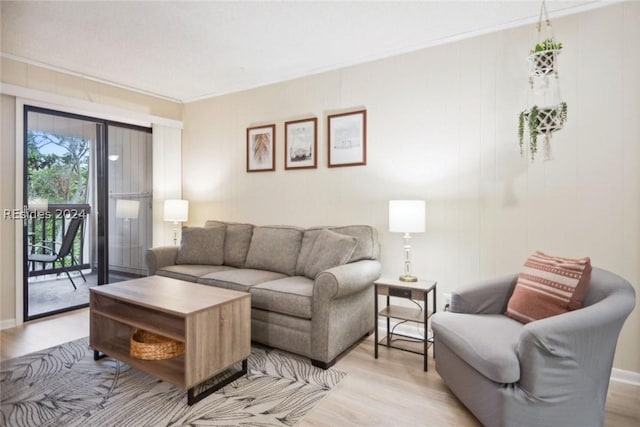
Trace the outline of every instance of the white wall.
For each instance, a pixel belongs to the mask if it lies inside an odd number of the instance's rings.
[[[170,199],[181,199],[182,195],[181,175],[182,171],[181,142],[181,129],[158,125],[153,125],[153,243],[153,247],[169,245],[173,245],[174,226],[164,220],[164,201]],[[179,228],[175,233],[177,240],[181,237]]]
[[[15,97],[0,95],[0,119],[2,123],[1,136],[0,175],[1,179],[0,186],[0,207],[3,213],[5,208],[13,208],[15,203],[15,181],[8,177],[14,177],[16,173],[15,156],[15,144],[5,143],[3,141],[15,141],[16,137],[15,126],[16,117],[15,106]],[[14,268],[16,260],[15,241],[15,221],[4,219],[4,214],[0,224],[0,253],[2,257],[0,268],[0,314],[0,328],[10,327],[15,324],[15,313],[16,293]]]
[[[377,227],[381,237],[384,272],[395,275],[402,269],[402,235],[387,232],[387,200],[399,198],[414,198],[427,200],[427,232],[413,237],[414,271],[420,277],[438,279],[440,293],[470,281],[516,271],[534,249],[569,257],[591,256],[593,264],[619,273],[640,288],[640,126],[637,119],[640,115],[640,2],[627,2],[553,21],[555,34],[565,47],[560,58],[561,93],[568,104],[568,124],[553,137],[554,162],[543,162],[540,154],[534,163],[520,156],[517,138],[517,115],[529,102],[526,54],[536,39],[535,27],[513,29],[350,68],[185,105],[183,151],[183,196],[191,201],[190,225],[198,225],[211,218],[266,224],[329,225],[364,223]],[[368,115],[368,164],[364,167],[326,168],[326,115],[338,111],[365,107]],[[284,121],[311,116],[319,117],[319,167],[315,170],[284,171]],[[276,172],[245,173],[246,127],[276,123]],[[637,309],[625,324],[614,366],[640,373],[640,319]]]

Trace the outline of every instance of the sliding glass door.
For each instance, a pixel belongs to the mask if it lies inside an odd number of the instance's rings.
[[[145,274],[143,254],[151,241],[151,129],[132,127],[99,119],[32,107],[25,107],[24,152],[24,204],[27,215],[23,229],[24,246],[24,313],[27,320],[86,306],[90,287]]]
[[[109,212],[108,229],[108,283],[146,275],[144,256],[146,249],[152,246],[152,161],[152,146],[151,133],[146,129],[126,127],[120,125],[108,124],[108,208]]]

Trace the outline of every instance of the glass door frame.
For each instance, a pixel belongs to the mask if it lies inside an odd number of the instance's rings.
[[[92,214],[96,215],[96,235],[94,236],[96,243],[96,269],[98,286],[108,283],[109,250],[109,232],[108,228],[109,220],[109,189],[108,154],[109,150],[108,127],[113,126],[143,131],[151,133],[151,128],[109,120],[32,105],[25,102],[23,110],[22,132],[23,136],[22,169],[22,194],[22,206],[27,206],[28,202],[28,119],[28,112],[41,113],[96,123],[96,178],[95,183],[96,199],[96,206],[92,208]],[[22,226],[22,266],[23,276],[22,291],[23,321],[28,321],[89,306],[84,304],[29,316],[28,307],[29,293],[28,288],[29,273],[28,268],[28,248],[27,221],[24,219]]]

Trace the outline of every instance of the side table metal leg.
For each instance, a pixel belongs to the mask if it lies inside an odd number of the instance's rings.
[[[433,300],[432,302],[433,306],[433,310],[432,315],[436,313],[437,311],[437,304],[436,306],[437,298],[437,283],[435,287],[434,285],[433,294]],[[431,341],[433,349],[433,357],[435,360],[435,345],[436,345],[434,336],[431,336]]]
[[[390,335],[390,318],[388,315],[386,318],[386,342],[387,346],[390,346],[391,342]],[[390,299],[389,295],[387,295],[386,300],[386,304],[387,308],[389,307],[390,303]]]
[[[428,316],[428,292],[425,292],[423,296],[424,308],[423,313],[424,317],[423,322],[424,320],[424,325],[423,354],[424,372],[428,371]]]
[[[379,335],[378,326],[378,289],[376,284],[374,287],[374,358],[377,359],[378,357],[378,338],[379,340],[378,333]]]

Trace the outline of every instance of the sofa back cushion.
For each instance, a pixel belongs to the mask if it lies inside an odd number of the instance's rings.
[[[305,230],[300,252],[296,268],[296,275],[305,275],[305,269],[310,257],[309,257],[315,241],[319,234],[324,228],[340,234],[351,236],[356,238],[356,247],[347,262],[353,262],[365,259],[378,259],[379,255],[380,246],[376,229],[370,226],[364,225],[355,225],[351,226],[327,227],[315,227]]]
[[[310,279],[314,279],[321,272],[333,267],[345,264],[351,257],[357,245],[357,240],[355,237],[342,234],[326,229],[324,229],[319,232],[311,250],[304,271],[305,276]]]
[[[182,241],[176,257],[176,264],[220,265],[224,263],[224,247],[226,231],[226,227],[223,225],[215,227],[184,227],[182,230]]]
[[[296,273],[296,265],[301,245],[303,234],[303,229],[297,227],[283,226],[255,226],[246,260],[245,267],[249,268],[260,269],[283,273],[293,277]]]
[[[249,224],[242,224],[228,223],[227,228],[224,252],[224,264],[230,266],[241,268],[245,266],[245,264],[253,233],[253,225]]]
[[[224,244],[224,264],[230,266],[241,268],[245,266],[246,259],[252,237],[254,225],[250,224],[234,223],[229,223],[218,221],[210,220],[205,222],[205,227],[213,227],[226,225],[226,236]]]

